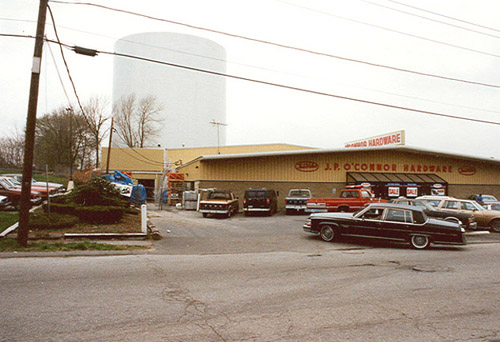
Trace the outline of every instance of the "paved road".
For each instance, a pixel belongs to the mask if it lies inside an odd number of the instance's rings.
[[[500,282],[499,243],[479,243],[461,247],[439,247],[424,251],[413,250],[403,245],[376,245],[363,241],[323,242],[302,232],[300,227],[305,216],[246,217],[239,215],[227,220],[202,218],[196,213],[171,211],[158,214],[152,219],[160,229],[172,231],[148,254],[110,257],[26,258],[0,259],[0,341],[315,341],[500,341]]]

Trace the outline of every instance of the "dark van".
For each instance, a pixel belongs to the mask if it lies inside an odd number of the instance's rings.
[[[261,189],[249,189],[245,191],[243,202],[243,208],[245,216],[247,216],[252,212],[258,212],[265,213],[270,216],[277,212],[277,196],[275,190]]]

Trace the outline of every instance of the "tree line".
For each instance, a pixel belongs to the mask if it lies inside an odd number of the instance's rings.
[[[82,108],[66,107],[59,107],[37,118],[35,136],[34,159],[34,169],[45,170],[46,164],[50,170],[60,174],[69,174],[70,169],[87,170],[100,167],[100,150],[103,141],[109,133],[111,116],[114,124],[113,140],[117,140],[123,146],[134,148],[143,148],[154,142],[160,131],[163,121],[160,116],[163,107],[154,96],[145,97],[138,99],[134,93],[119,99],[111,108],[110,114],[109,103],[104,97],[95,96],[82,103]],[[15,131],[10,132],[9,136],[0,137],[0,168],[22,169],[24,150],[24,132]]]

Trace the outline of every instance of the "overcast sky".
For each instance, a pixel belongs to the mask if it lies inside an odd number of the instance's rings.
[[[478,120],[500,123],[500,2],[496,0],[323,0],[210,0],[144,0],[94,0],[99,4],[169,20],[331,55],[326,56],[284,48],[89,6],[50,2],[61,41],[68,44],[113,52],[116,40],[131,34],[146,32],[180,32],[208,38],[222,45],[227,51],[227,73],[235,75],[300,88],[332,95]],[[448,118],[232,79],[227,79],[227,145],[285,143],[324,148],[342,148],[345,142],[405,129],[407,145],[453,153],[500,159],[500,125]],[[0,136],[8,136],[14,129],[23,130],[26,119],[34,40],[0,36],[0,101],[1,115]],[[86,57],[64,50],[80,98],[84,101],[94,95],[104,96],[111,100],[113,56]],[[71,102],[76,102],[62,62],[58,46],[51,44],[44,49],[39,98],[38,117],[68,103],[58,76],[58,69]],[[1,0],[0,5],[0,34],[35,35],[38,5],[36,0]],[[339,59],[332,56],[478,83],[483,85],[447,80]],[[47,38],[56,39],[48,15],[46,32]]]

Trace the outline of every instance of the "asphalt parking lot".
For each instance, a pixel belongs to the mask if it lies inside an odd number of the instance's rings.
[[[342,238],[339,242],[330,243],[324,242],[318,237],[303,231],[302,226],[308,215],[285,215],[282,211],[270,217],[262,215],[245,216],[241,213],[229,218],[213,216],[204,219],[201,213],[194,211],[180,210],[172,207],[162,210],[158,210],[150,204],[149,211],[151,220],[159,230],[163,239],[154,243],[155,253],[176,254],[214,254],[261,253],[281,251],[306,253],[311,252],[320,253],[327,250],[338,249],[377,248],[395,248],[410,249],[409,245],[369,239]],[[468,232],[467,239],[469,245],[491,243],[500,243],[500,234],[486,231]],[[444,249],[463,248],[459,246],[436,246],[430,248],[437,249]]]

